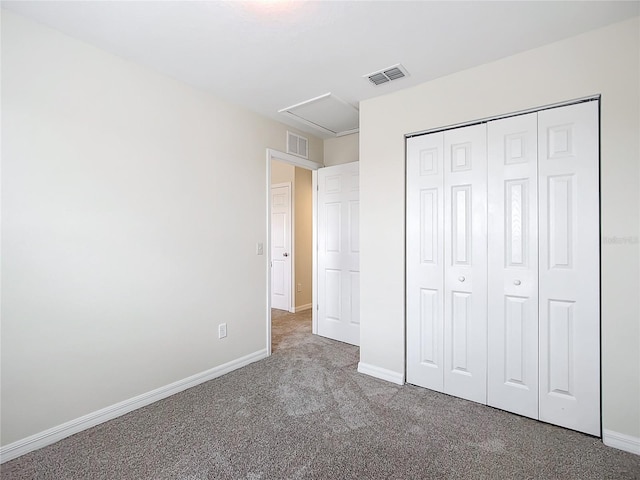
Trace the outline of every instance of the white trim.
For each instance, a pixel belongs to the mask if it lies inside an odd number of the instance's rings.
[[[318,303],[317,284],[318,284],[317,271],[317,251],[318,247],[317,238],[317,207],[318,185],[318,173],[315,169],[312,173],[312,334],[317,334],[318,328],[317,324],[318,320],[317,315],[318,311],[317,307]]]
[[[291,269],[290,274],[290,289],[289,313],[295,313],[296,311],[295,305],[297,292],[296,283],[295,269],[296,245],[296,224],[295,219],[296,213],[296,189],[295,168],[294,166],[293,181],[291,182],[290,195],[290,254],[291,260],[290,265]]]
[[[284,113],[288,111],[289,110],[300,107],[328,97],[331,96],[331,92],[328,92],[328,93],[317,96],[310,99],[297,103],[279,110],[278,109],[278,113]]]
[[[115,404],[17,441],[0,448],[0,464],[56,442],[77,433],[95,426],[195,386],[267,357],[267,350],[261,350],[162,387]]]
[[[614,448],[638,455],[640,455],[640,438],[606,429],[603,429],[603,443],[608,446]]]
[[[294,307],[293,310],[295,310],[291,313],[298,313],[304,311],[309,310],[312,308],[312,304],[311,303],[303,305]]]
[[[273,159],[285,162],[303,168],[310,170],[316,170],[323,167],[324,165],[318,163],[310,160],[304,159],[300,157],[273,149],[268,148],[266,149],[267,159],[267,167],[269,171],[268,179],[270,182],[270,160]]]
[[[266,261],[265,265],[266,279],[266,334],[265,345],[268,357],[272,354],[271,335],[271,251],[270,247],[271,233],[271,158],[276,156],[271,149],[266,149],[266,236],[264,244],[266,255],[265,254]],[[289,155],[282,152],[277,152],[283,155]]]
[[[349,135],[357,133],[359,133],[359,128],[354,128],[356,129],[347,130],[336,134],[336,137],[340,137]]]
[[[404,385],[404,373],[397,372],[361,362],[359,362],[357,372],[364,374],[387,381],[400,385]]]

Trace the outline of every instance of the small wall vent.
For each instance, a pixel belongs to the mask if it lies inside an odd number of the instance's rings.
[[[308,139],[294,133],[287,131],[287,153],[289,153],[303,158],[308,159]]]
[[[396,64],[379,71],[373,72],[364,76],[372,83],[377,86],[395,80],[405,77],[409,75],[406,69],[400,64]]]

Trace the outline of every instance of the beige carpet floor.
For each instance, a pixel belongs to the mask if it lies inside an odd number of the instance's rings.
[[[604,446],[599,439],[410,385],[398,386],[357,373],[358,348],[310,334],[310,312],[294,315],[273,311],[273,356],[1,465],[1,479],[457,479],[640,479],[640,457]]]

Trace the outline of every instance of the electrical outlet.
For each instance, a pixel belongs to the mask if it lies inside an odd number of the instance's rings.
[[[301,293],[302,291],[302,285],[303,284],[299,283],[297,285],[297,293]]]
[[[225,323],[221,323],[223,324],[219,324],[219,339],[225,338],[227,335],[227,324]]]

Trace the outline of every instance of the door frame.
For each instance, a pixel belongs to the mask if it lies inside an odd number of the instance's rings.
[[[312,289],[312,333],[317,332],[317,229],[317,170],[325,165],[298,157],[275,149],[266,148],[266,227],[265,248],[267,260],[265,265],[266,283],[266,310],[265,314],[266,332],[266,345],[267,355],[271,356],[271,240],[271,168],[272,160],[275,160],[312,171]],[[295,294],[294,258],[292,258],[292,294]],[[295,206],[292,210],[292,240],[295,236],[293,229],[295,222],[293,216]],[[295,304],[295,295],[291,295],[290,303]],[[292,257],[294,247],[292,241]]]

